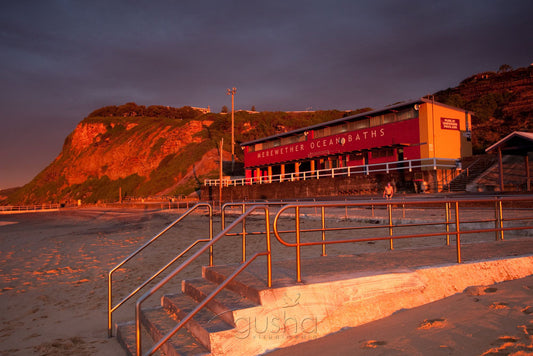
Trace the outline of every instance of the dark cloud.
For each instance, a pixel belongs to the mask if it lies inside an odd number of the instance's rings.
[[[254,104],[258,110],[353,109],[369,106],[376,107],[421,96],[454,85],[469,75],[486,70],[497,70],[502,63],[515,67],[526,66],[533,60],[532,25],[530,20],[533,4],[530,0],[502,1],[497,0],[449,1],[444,2],[379,0],[375,1],[182,1],[98,0],[87,2],[64,0],[36,1],[1,2],[0,9],[0,111],[3,133],[9,132],[0,142],[0,188],[25,183],[55,158],[61,148],[63,140],[88,113],[104,105],[114,105],[132,101],[143,104],[210,106],[216,112],[230,101],[224,91],[229,87],[237,87],[236,106],[247,110]]]

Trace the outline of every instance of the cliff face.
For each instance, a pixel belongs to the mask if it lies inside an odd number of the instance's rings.
[[[129,103],[121,106],[98,109],[78,124],[75,130],[66,138],[62,151],[54,161],[28,184],[11,194],[3,203],[20,204],[59,202],[75,202],[79,199],[86,203],[118,201],[119,190],[126,197],[145,197],[153,195],[186,195],[198,190],[205,178],[219,178],[219,142],[224,137],[223,161],[231,161],[231,131],[229,115],[208,113],[187,107],[179,109],[156,106],[145,107]],[[347,113],[336,111],[292,114],[286,113],[250,113],[242,111],[235,114],[236,141],[240,142],[266,136],[304,126],[339,118]],[[242,153],[236,144],[236,161],[242,160]]]
[[[187,122],[182,125],[158,124],[151,119],[151,125],[141,125],[137,123],[112,122],[107,125],[100,122],[83,122],[75,129],[63,150],[63,154],[70,155],[71,159],[68,165],[63,166],[62,173],[69,185],[82,183],[90,177],[100,178],[105,175],[114,180],[136,174],[147,178],[152,171],[156,170],[163,159],[171,154],[179,154],[187,146],[192,143],[202,143],[202,138],[197,136],[204,128],[211,125],[213,121],[193,121]]]
[[[28,203],[84,200],[90,202],[117,200],[119,188],[127,196],[152,195],[174,186],[174,194],[187,194],[194,191],[203,177],[212,176],[217,169],[217,163],[211,157],[219,155],[217,151],[206,137],[205,132],[213,122],[212,120],[180,120],[164,118],[142,117],[88,117],[78,124],[75,130],[66,138],[62,151],[54,161],[28,184],[9,197],[19,203]],[[190,174],[195,160],[201,161],[204,155],[210,159],[205,163],[194,169],[194,175]],[[175,186],[179,180],[187,187],[182,190]],[[188,180],[182,181],[187,174]],[[190,152],[194,146],[194,155]]]

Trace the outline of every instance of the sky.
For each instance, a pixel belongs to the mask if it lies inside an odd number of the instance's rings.
[[[228,88],[236,87],[235,109],[274,111],[380,108],[393,103],[418,98],[459,84],[461,80],[482,71],[497,71],[503,63],[515,68],[530,66],[533,61],[533,0],[449,0],[445,1],[385,0],[293,0],[277,1],[233,0],[150,0],[19,0],[0,2],[0,189],[24,185],[53,161],[61,151],[64,140],[89,113],[104,106],[125,104],[208,107],[218,113],[224,105],[231,108],[231,99],[226,93]]]

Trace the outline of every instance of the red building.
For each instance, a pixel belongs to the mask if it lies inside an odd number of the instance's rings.
[[[369,173],[403,169],[432,169],[436,171],[436,180],[448,175],[446,171],[456,168],[455,160],[472,154],[470,139],[471,112],[422,98],[416,100],[295,130],[288,132],[243,143],[241,145],[244,152],[245,178],[244,183],[249,184],[298,179],[319,178],[323,175],[336,174]]]

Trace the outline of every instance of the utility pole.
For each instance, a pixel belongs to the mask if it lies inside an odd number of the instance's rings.
[[[221,209],[222,201],[222,194],[223,174],[223,143],[224,139],[222,138],[221,137],[220,146],[220,150],[219,148],[220,156],[219,176],[219,205]]]
[[[231,119],[231,144],[232,164],[232,174],[234,171],[234,166],[235,162],[234,149],[235,142],[234,135],[234,97],[236,93],[236,88],[234,87],[231,89],[227,89],[227,95],[231,95],[232,102]]]

